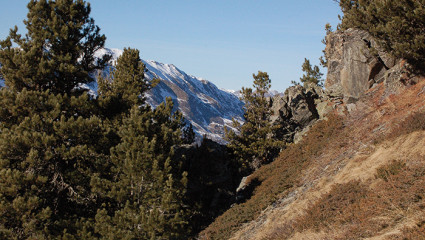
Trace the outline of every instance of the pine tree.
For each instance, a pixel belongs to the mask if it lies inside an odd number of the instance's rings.
[[[112,119],[113,117],[129,111],[133,105],[143,105],[145,102],[145,98],[144,94],[158,83],[158,79],[154,79],[150,81],[146,80],[144,75],[145,67],[139,56],[139,50],[129,48],[125,48],[122,55],[117,59],[117,63],[114,70],[112,71],[110,75],[105,77],[101,75],[98,76],[98,85],[99,101],[105,116]]]
[[[376,38],[381,47],[396,57],[405,59],[416,68],[415,70],[423,72],[425,65],[425,36],[424,32],[425,20],[425,0],[419,0],[380,1],[360,0],[340,0],[339,3],[344,14],[340,27],[343,29],[352,28],[358,28],[369,32],[372,36]]]
[[[272,113],[270,109],[271,105],[271,101],[266,96],[267,93],[271,86],[271,81],[267,73],[259,71],[257,75],[253,74],[254,81],[253,83],[254,91],[250,88],[242,88],[242,95],[241,100],[245,103],[244,110],[244,118],[245,122],[241,125],[237,120],[233,120],[233,127],[237,129],[238,133],[228,129],[226,129],[226,140],[229,141],[228,147],[230,148],[232,152],[239,160],[245,169],[249,171],[257,168],[263,164],[270,162],[277,154],[283,146],[282,142],[273,138],[273,134],[278,126],[271,126],[270,117]]]
[[[327,58],[325,49],[323,50],[322,51],[323,55],[319,57],[319,61],[321,66],[324,68],[326,68],[328,64],[328,60]],[[332,25],[331,27],[330,23],[326,23],[325,28],[326,35],[327,36],[333,32]],[[327,45],[326,37],[323,39],[322,38],[322,43],[325,45]]]
[[[186,127],[182,129],[183,133],[183,143],[186,144],[192,144],[195,140],[196,136],[194,131],[193,129],[193,125],[189,123],[188,123]]]
[[[143,95],[151,86],[144,78],[144,69],[137,50],[125,49],[123,55],[118,59],[116,67],[112,74],[113,81],[102,80],[99,95],[99,100],[106,108],[116,112],[109,117],[114,118],[113,125],[118,133],[119,143],[111,149],[111,170],[112,178],[98,179],[92,182],[98,194],[106,194],[113,204],[108,203],[98,210],[95,223],[96,232],[103,237],[111,239],[180,239],[187,235],[187,214],[183,205],[185,194],[187,174],[181,170],[181,162],[174,155],[175,147],[183,143],[182,132],[184,121],[180,112],[173,112],[173,104],[170,98],[154,110],[146,105],[139,105],[144,103]],[[123,106],[116,110],[115,106]]]
[[[94,52],[104,44],[105,37],[99,34],[99,29],[89,17],[90,6],[82,1],[64,1],[30,1],[28,18],[25,22],[28,32],[24,38],[17,33],[17,28],[11,30],[9,37],[1,42],[0,59],[2,65],[1,72],[8,87],[0,89],[0,213],[0,238],[11,239],[53,239],[57,238],[72,239],[87,239],[96,212],[94,211],[102,201],[98,196],[93,195],[90,184],[92,177],[108,171],[108,158],[110,142],[107,130],[98,116],[98,109],[96,101],[85,94],[81,94],[73,90],[78,84],[90,81],[89,72],[103,65],[107,58],[94,63]],[[12,46],[13,41],[18,47]]]
[[[70,93],[78,84],[92,81],[90,74],[93,70],[103,68],[111,56],[106,56],[101,59],[95,59],[94,53],[104,46],[105,36],[100,34],[100,29],[89,16],[91,9],[89,4],[81,0],[60,0],[56,1],[50,0],[31,0],[28,5],[29,12],[25,21],[27,32],[25,36],[18,34],[18,28],[11,29],[8,37],[0,43],[0,61],[2,65],[1,72],[7,86],[19,92],[24,88],[41,91],[49,89],[52,93]]]
[[[124,237],[132,239],[177,239],[183,237],[186,231],[185,227],[187,223],[185,210],[183,204],[186,186],[186,173],[181,170],[181,166],[174,154],[174,148],[182,143],[181,132],[183,120],[180,114],[172,115],[172,102],[169,98],[166,104],[159,105],[156,109],[133,107],[130,116],[124,119],[123,125],[119,129],[119,134],[122,140],[117,146],[111,149],[113,166],[112,171],[114,178],[98,187],[103,192],[107,192],[109,197],[114,200],[115,205],[111,207],[106,206],[103,210],[99,210],[96,219],[96,229],[103,237],[107,236],[112,239],[120,239]]]
[[[147,82],[144,76],[144,67],[140,59],[138,50],[126,49],[118,62],[111,82],[101,78],[98,98],[92,98],[76,90],[78,84],[90,81],[89,72],[104,65],[106,59],[94,61],[93,53],[103,45],[105,39],[89,16],[90,6],[83,1],[75,0],[32,1],[28,5],[27,36],[21,37],[14,28],[7,39],[1,42],[0,61],[3,65],[1,72],[8,87],[0,90],[0,239],[183,239],[187,234],[187,208],[184,204],[187,179],[187,173],[182,170],[181,161],[174,154],[176,148],[183,143],[182,130],[185,124],[181,113],[174,112],[171,98],[154,110],[144,103],[144,92],[152,87],[152,82]],[[17,44],[18,48],[12,47],[12,40]]]
[[[323,81],[322,77],[323,75],[320,71],[319,67],[315,65],[316,66],[313,66],[311,65],[309,60],[305,58],[305,60],[302,66],[302,70],[304,73],[300,80],[304,85],[311,83],[316,85],[321,86],[323,85]]]
[[[2,214],[0,220],[1,232],[7,232],[9,239],[25,239],[29,238],[40,239],[56,238],[62,235],[66,229],[69,234],[77,235],[79,230],[78,224],[82,219],[94,217],[93,209],[97,208],[98,203],[96,197],[92,195],[90,186],[91,176],[98,172],[104,172],[106,162],[104,144],[106,137],[100,119],[92,115],[93,103],[86,94],[77,98],[59,94],[55,95],[47,91],[42,92],[26,90],[15,92],[4,87],[0,92],[0,150],[0,210]]]

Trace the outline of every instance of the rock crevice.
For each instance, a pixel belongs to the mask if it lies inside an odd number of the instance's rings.
[[[332,106],[328,104],[328,97],[325,93],[322,88],[313,84],[308,84],[304,87],[299,85],[289,87],[282,96],[276,96],[272,98],[272,110],[273,114],[271,118],[272,124],[281,126],[275,133],[275,137],[289,143],[299,140],[297,134],[307,128],[318,119],[323,116],[328,112],[332,110]]]
[[[289,143],[298,142],[311,126],[315,122],[334,109],[340,114],[350,113],[356,107],[355,103],[363,98],[366,92],[378,84],[384,83],[386,95],[396,93],[409,83],[415,83],[418,78],[409,73],[408,64],[402,59],[396,59],[382,49],[374,38],[366,31],[356,29],[340,30],[326,35],[326,44],[325,53],[328,64],[328,70],[324,89],[316,85],[308,84],[304,86],[298,85],[289,87],[282,96],[276,96],[271,99],[273,114],[271,118],[273,124],[281,125],[275,137]]]
[[[408,74],[408,64],[402,59],[395,58],[381,48],[376,40],[366,31],[355,29],[348,29],[343,31],[339,30],[331,33],[326,36],[326,43],[325,54],[328,61],[328,71],[325,86],[327,94],[338,95],[343,98],[345,103],[350,103],[358,101],[365,93],[369,89],[375,85],[383,82],[388,93],[396,93],[407,82],[416,82],[416,77]]]

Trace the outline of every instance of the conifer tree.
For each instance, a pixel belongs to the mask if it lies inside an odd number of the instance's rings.
[[[193,125],[189,123],[187,126],[182,129],[183,133],[183,143],[186,144],[192,144],[195,140],[196,136],[194,131],[193,129]]]
[[[181,113],[177,112],[173,113],[173,105],[171,99],[154,109],[146,105],[139,105],[144,103],[143,93],[152,86],[148,82],[144,81],[142,64],[137,50],[125,49],[123,55],[118,59],[116,69],[112,74],[113,78],[112,82],[103,81],[99,97],[108,106],[112,103],[119,103],[123,108],[117,112],[115,125],[120,141],[117,145],[111,148],[112,178],[91,182],[99,194],[106,193],[113,203],[105,206],[97,211],[95,227],[97,233],[104,237],[111,239],[179,239],[187,235],[187,215],[183,204],[186,186],[186,173],[181,170],[181,163],[174,155],[174,148],[183,143],[182,130],[184,123]]]
[[[28,35],[20,37],[15,28],[7,39],[1,42],[0,61],[3,65],[1,72],[8,87],[0,90],[0,239],[182,239],[187,235],[187,211],[184,205],[187,173],[181,170],[181,162],[174,154],[175,149],[183,142],[182,133],[184,122],[181,113],[174,111],[171,99],[154,109],[145,104],[143,94],[153,85],[144,79],[144,67],[140,59],[138,50],[126,49],[119,60],[111,82],[101,79],[98,98],[92,98],[75,90],[78,84],[89,81],[89,72],[103,65],[108,57],[94,63],[93,53],[103,45],[105,39],[89,16],[90,6],[83,1],[76,0],[38,1],[32,0],[28,5],[29,11],[27,25]],[[17,44],[18,48],[12,47],[12,40]]]
[[[323,85],[323,81],[322,77],[323,75],[320,71],[319,67],[315,65],[316,66],[313,66],[311,65],[309,60],[305,58],[305,60],[302,66],[302,70],[304,73],[300,80],[304,85],[308,83],[311,83],[316,85],[321,86]]]
[[[98,76],[98,90],[100,103],[103,109],[104,114],[111,118],[122,113],[125,113],[129,111],[133,105],[143,105],[145,102],[145,92],[152,88],[158,83],[158,79],[154,79],[150,81],[146,80],[144,75],[145,67],[139,56],[139,50],[129,48],[125,48],[122,55],[117,60],[116,69],[112,71],[110,75],[105,77],[101,75]]]
[[[92,194],[90,183],[93,175],[108,171],[109,138],[100,118],[96,116],[98,112],[97,105],[89,96],[72,91],[78,84],[89,81],[89,71],[101,67],[104,61],[94,62],[93,53],[104,44],[105,37],[99,34],[99,29],[89,17],[90,7],[84,1],[30,1],[28,18],[25,22],[28,32],[24,38],[17,33],[17,28],[11,30],[9,37],[1,42],[0,59],[2,65],[1,72],[8,87],[0,89],[0,213],[0,239],[26,239],[87,238],[87,232],[94,217],[100,198]],[[12,46],[13,41],[18,47]]]
[[[163,104],[152,111],[148,108],[143,111],[137,107],[132,108],[130,116],[124,120],[124,124],[120,129],[121,143],[112,149],[112,162],[114,166],[111,170],[115,176],[108,184],[98,187],[103,192],[107,192],[108,196],[116,202],[112,208],[106,207],[98,211],[96,218],[96,231],[105,237],[112,239],[128,238],[133,239],[177,239],[185,236],[187,229],[183,228],[187,225],[185,210],[183,204],[186,185],[186,172],[179,171],[181,167],[174,157],[174,147],[181,142],[181,116],[171,116],[172,104],[168,99],[167,105]],[[107,214],[112,211],[112,215]]]
[[[70,234],[76,235],[79,230],[78,223],[85,218],[90,218],[94,216],[92,211],[98,207],[96,197],[92,195],[90,186],[91,176],[98,172],[102,172],[106,163],[104,144],[106,138],[100,119],[92,114],[91,101],[86,94],[77,98],[64,95],[54,95],[47,91],[41,92],[24,89],[20,92],[15,92],[4,87],[0,92],[0,160],[0,211],[2,215],[0,219],[0,232],[7,233],[7,239],[46,239],[59,237],[66,231]]]
[[[320,65],[324,68],[326,68],[328,64],[328,60],[327,58],[325,49],[323,50],[322,51],[323,55],[319,57]],[[333,32],[332,25],[331,27],[330,23],[326,23],[325,28],[326,35],[327,36]],[[327,45],[326,37],[323,39],[322,38],[322,43],[325,45]]]
[[[230,148],[232,152],[238,159],[245,169],[249,171],[257,168],[263,164],[270,162],[277,154],[283,146],[282,142],[273,138],[273,134],[278,126],[271,126],[270,117],[272,113],[271,108],[271,101],[266,96],[267,93],[271,86],[271,81],[267,73],[259,71],[257,75],[253,74],[254,81],[253,86],[254,90],[251,88],[242,88],[242,95],[241,100],[245,102],[244,111],[244,118],[245,122],[241,124],[237,121],[233,119],[233,127],[237,128],[238,133],[226,128],[226,140],[229,141],[228,147]]]
[[[378,40],[381,47],[396,57],[405,59],[415,67],[417,71],[424,71],[425,63],[425,36],[424,32],[425,20],[425,0],[419,0],[378,1],[363,0],[340,0],[339,3],[344,15],[340,26],[342,29],[353,28],[358,28],[367,31]]]
[[[27,32],[24,37],[18,33],[18,28],[11,29],[8,37],[0,43],[0,61],[2,65],[1,72],[7,86],[19,92],[24,88],[41,91],[49,89],[52,93],[70,93],[78,84],[92,81],[89,74],[94,70],[103,68],[111,56],[106,56],[101,59],[95,59],[94,53],[104,46],[105,36],[99,33],[100,29],[89,16],[91,9],[89,4],[81,0],[31,0],[28,5],[29,12],[25,21]]]

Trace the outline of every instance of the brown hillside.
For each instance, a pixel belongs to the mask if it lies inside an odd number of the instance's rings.
[[[316,124],[302,141],[287,148],[275,162],[261,168],[249,178],[254,189],[251,198],[245,202],[235,205],[221,216],[200,235],[200,239],[396,239],[425,239],[425,81],[421,81],[417,84],[407,87],[398,94],[387,96],[383,82],[369,90],[350,112],[341,110],[345,107],[341,105],[335,112],[340,116],[332,115]]]

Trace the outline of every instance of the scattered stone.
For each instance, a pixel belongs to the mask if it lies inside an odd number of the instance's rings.
[[[244,190],[246,186],[247,176],[243,177],[237,189],[236,188],[236,193],[238,193],[243,190]]]
[[[357,109],[357,105],[353,103],[349,103],[351,104],[347,104],[346,106],[348,113],[350,113]]]

